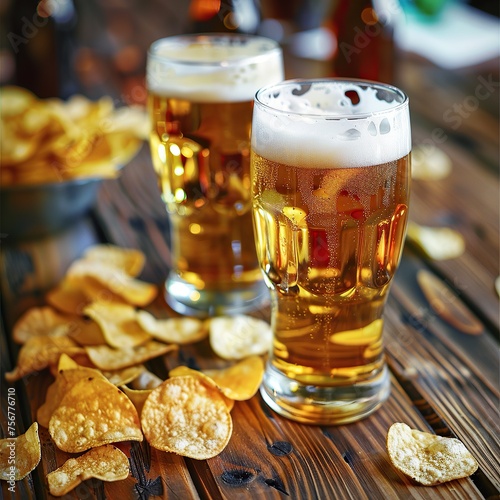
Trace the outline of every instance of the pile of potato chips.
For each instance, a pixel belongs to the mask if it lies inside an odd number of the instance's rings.
[[[67,101],[55,98],[49,99],[40,99],[26,89],[14,86],[0,87],[0,182],[2,186],[52,183],[77,178],[116,178],[120,168],[134,156],[147,136],[147,119],[143,109],[126,107],[115,108],[112,99],[106,97],[94,102],[81,95],[75,95]]]
[[[51,370],[55,379],[47,391],[45,402],[37,411],[37,424],[46,428],[57,447],[66,453],[83,454],[69,459],[60,468],[47,475],[51,495],[62,496],[90,476],[111,482],[128,477],[128,458],[114,444],[124,441],[141,441],[145,438],[153,448],[200,460],[217,456],[229,442],[233,428],[231,412],[235,401],[249,400],[258,390],[264,373],[263,354],[268,353],[272,336],[267,322],[246,316],[222,317],[204,321],[188,317],[159,319],[144,308],[156,298],[158,287],[137,278],[144,265],[144,256],[141,251],[97,244],[71,265],[61,282],[47,294],[48,305],[29,309],[14,325],[13,340],[21,345],[15,368],[4,376],[9,381],[15,381],[46,368]],[[173,369],[165,381],[146,369],[143,362],[175,351],[182,345],[205,340],[209,341],[215,353],[227,361],[225,368],[199,371],[181,365]],[[23,477],[36,467],[40,459],[39,437],[36,430],[36,446],[25,447],[30,458],[17,477]],[[251,350],[244,342],[247,335],[252,342]],[[0,473],[3,466],[0,446]]]

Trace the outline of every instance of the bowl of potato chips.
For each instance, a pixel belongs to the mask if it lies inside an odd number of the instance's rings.
[[[38,237],[53,233],[66,227],[87,212],[93,205],[102,180],[117,178],[121,168],[129,162],[142,146],[147,135],[147,122],[143,108],[117,107],[109,96],[93,101],[81,95],[76,95],[65,101],[57,98],[40,99],[28,90],[14,86],[5,86],[0,89],[0,231],[7,237],[17,238]]]

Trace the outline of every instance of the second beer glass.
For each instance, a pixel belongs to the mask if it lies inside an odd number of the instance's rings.
[[[148,54],[147,81],[152,129],[150,141],[153,162],[169,217],[171,232],[172,269],[166,282],[167,301],[179,313],[204,316],[248,310],[253,308],[268,295],[256,257],[252,226],[249,155],[249,143],[254,93],[261,87],[283,80],[282,52],[276,42],[260,37],[230,34],[172,36],[152,43]]]
[[[407,225],[410,170],[410,125],[407,98],[399,89],[378,83],[337,79],[288,81],[260,90],[256,95],[252,133],[252,174],[257,254],[271,293],[274,342],[261,391],[266,402],[279,413],[301,422],[321,424],[335,424],[353,421],[372,413],[388,396],[390,383],[383,353],[383,311],[389,289],[400,260]]]

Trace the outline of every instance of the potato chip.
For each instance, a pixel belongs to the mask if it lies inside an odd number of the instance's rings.
[[[33,372],[42,370],[53,364],[57,363],[61,354],[65,353],[69,355],[85,352],[83,348],[77,345],[73,340],[68,337],[51,337],[40,336],[29,338],[21,348],[18,355],[17,363],[13,371],[5,373],[5,379],[10,382],[18,380],[27,375]]]
[[[80,381],[91,377],[95,377],[105,379],[105,376],[99,371],[92,368],[80,366],[75,363],[77,368],[60,369],[55,378],[54,382],[48,387],[44,404],[39,407],[37,411],[37,420],[40,425],[46,428],[49,427],[50,418],[61,402],[65,394],[75,385]]]
[[[223,359],[230,360],[239,360],[252,355],[259,355],[267,353],[272,347],[273,334],[269,324],[263,320],[245,315],[238,315],[234,316],[222,316],[213,318],[209,320],[209,332],[210,344],[214,352]]]
[[[138,306],[144,306],[150,303],[156,297],[158,290],[155,285],[133,278],[120,269],[111,267],[102,262],[81,259],[74,262],[68,270],[67,275],[73,277],[89,276],[98,282],[112,292],[125,300],[130,304]]]
[[[461,441],[455,438],[447,438],[416,430],[403,423],[394,423],[389,429],[386,442],[387,450],[392,464],[399,470],[416,481],[424,485],[430,486],[457,479],[467,477],[474,473],[478,467],[478,463],[466,448]]]
[[[84,307],[91,302],[80,286],[78,285],[78,281],[73,279],[65,278],[54,288],[49,291],[45,296],[47,303],[56,309],[64,313],[71,314],[82,315]]]
[[[177,345],[168,345],[151,340],[146,343],[134,348],[126,348],[116,349],[105,345],[99,346],[86,346],[85,349],[90,359],[95,366],[102,370],[116,370],[139,364],[172,351],[178,349]]]
[[[159,386],[163,381],[163,380],[153,373],[146,369],[144,369],[139,376],[132,380],[129,385],[133,389],[138,390],[149,389],[153,389]]]
[[[135,277],[139,275],[143,268],[145,263],[145,254],[139,250],[128,248],[124,248],[109,244],[99,244],[88,248],[85,252],[83,258],[87,260],[102,262],[113,267],[121,269],[126,272],[129,276]]]
[[[136,365],[117,370],[109,371],[102,371],[102,373],[113,385],[117,386],[121,386],[129,383],[137,378],[145,369],[143,364]]]
[[[134,347],[143,344],[151,339],[151,335],[142,329],[137,320],[136,315],[136,311],[133,306],[125,304],[116,304],[108,302],[94,302],[83,309],[84,313],[98,323],[100,327],[107,344],[112,347],[121,348]]]
[[[30,338],[38,336],[62,336],[67,335],[68,331],[72,328],[72,318],[58,313],[50,307],[45,306],[43,307],[35,307],[27,310],[16,322],[13,328],[13,337],[14,341],[20,344],[24,343]]]
[[[21,480],[36,468],[41,459],[41,446],[38,433],[38,425],[35,421],[28,429],[25,433],[14,438],[0,439],[0,479],[7,481],[16,481]]]
[[[61,402],[50,418],[49,427],[49,432],[56,445],[63,451],[71,453],[77,453],[109,443],[132,440],[141,442],[143,438],[136,409],[126,395],[119,389],[108,381],[97,377],[80,380],[65,394]]]
[[[68,459],[62,466],[47,475],[47,480],[49,487],[50,494],[54,496],[62,496],[68,493],[82,482],[90,478],[94,478],[109,482],[123,480],[129,476],[129,461],[127,457],[121,450],[110,444],[108,444],[92,449],[77,457]]]
[[[205,460],[216,456],[225,448],[229,441],[232,433],[232,419],[224,401],[218,390],[205,384],[197,377],[186,376],[170,378],[154,389],[145,402],[142,410],[141,419],[142,428],[146,439],[153,448],[200,460]]]
[[[416,223],[410,222],[408,226],[407,237],[412,242],[428,257],[434,260],[445,260],[457,258],[463,254],[465,250],[465,241],[462,235],[457,231],[451,228],[445,227],[433,227],[417,225]]]
[[[134,405],[136,409],[139,416],[141,416],[143,407],[146,400],[154,389],[132,389],[124,385],[120,387]]]
[[[233,410],[234,404],[234,400],[226,396],[216,382],[210,377],[204,373],[204,372],[192,369],[186,366],[179,366],[169,371],[169,377],[190,376],[198,378],[206,385],[213,388],[218,390],[224,401],[229,411]]]
[[[102,331],[98,323],[90,319],[78,318],[72,323],[72,327],[68,333],[68,336],[78,343],[80,346],[95,345],[101,345],[106,343],[106,341]]]
[[[185,317],[162,319],[157,319],[150,313],[144,310],[141,310],[137,312],[137,320],[141,327],[156,339],[166,343],[175,343],[180,345],[193,343],[201,341],[208,336],[208,331],[204,322],[197,318],[189,317]]]
[[[255,355],[246,358],[230,367],[222,369],[216,369],[204,370],[204,373],[214,381],[224,395],[231,399],[239,401],[247,400],[254,396],[259,388],[264,374],[264,363],[261,357]]]

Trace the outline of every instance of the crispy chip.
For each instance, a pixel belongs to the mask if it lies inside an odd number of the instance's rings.
[[[51,495],[58,496],[63,496],[69,492],[82,482],[90,478],[94,478],[109,482],[126,479],[129,475],[129,462],[127,457],[121,450],[110,444],[107,444],[102,446],[92,449],[80,456],[68,459],[62,466],[47,475],[47,479]]]
[[[113,385],[118,386],[125,385],[139,377],[145,369],[144,365],[140,364],[117,370],[109,371],[102,371],[102,373]]]
[[[105,345],[99,346],[86,346],[85,349],[91,361],[101,370],[116,370],[139,364],[174,350],[178,349],[178,345],[168,345],[151,340],[140,346],[133,348],[116,349]]]
[[[175,343],[180,345],[194,343],[202,340],[208,336],[208,331],[204,322],[197,318],[189,317],[170,318],[161,320],[157,319],[150,313],[144,310],[137,311],[137,320],[141,327],[157,340],[168,343]]]
[[[0,479],[7,481],[17,481],[22,479],[36,468],[41,458],[41,447],[38,432],[38,425],[35,421],[28,429],[25,433],[15,438],[0,439]]]
[[[68,333],[68,336],[78,343],[80,346],[95,345],[101,345],[107,343],[100,327],[94,320],[88,320],[83,318],[79,318],[74,321],[71,329]]]
[[[73,340],[68,337],[51,337],[39,336],[28,339],[24,345],[20,349],[16,366],[14,370],[5,374],[5,379],[10,382],[18,380],[27,375],[33,372],[42,370],[53,364],[57,363],[61,354],[65,353],[70,355],[84,352],[84,348],[77,345]]]
[[[105,376],[99,371],[92,368],[80,366],[75,363],[76,368],[60,369],[56,376],[55,381],[48,387],[44,404],[40,406],[37,412],[37,420],[40,425],[46,428],[49,427],[50,418],[63,399],[65,394],[77,383],[82,380],[94,377],[105,379]]]
[[[238,315],[234,316],[222,316],[213,318],[209,320],[209,326],[210,344],[214,352],[223,359],[230,360],[239,360],[252,355],[259,355],[267,353],[271,348],[273,335],[269,324],[260,319],[244,315]]]
[[[426,256],[434,260],[445,260],[457,258],[465,252],[465,241],[463,236],[457,231],[451,228],[445,227],[433,227],[417,225],[416,223],[410,222],[408,226],[407,236],[410,241],[417,245],[420,250],[424,252]]]
[[[392,464],[399,470],[419,483],[429,486],[469,476],[477,470],[478,464],[474,458],[465,447],[462,442],[455,438],[447,438],[416,430],[403,423],[394,423],[389,429],[386,442],[387,450]]]
[[[13,328],[13,337],[14,341],[20,344],[24,343],[30,338],[38,336],[62,336],[67,335],[68,331],[72,328],[72,324],[73,319],[67,316],[63,316],[50,307],[45,306],[43,307],[36,307],[29,309],[18,319]]]
[[[64,313],[82,315],[84,307],[91,302],[80,286],[78,285],[78,281],[73,279],[65,278],[54,288],[46,294],[46,299],[49,304],[56,309]]]
[[[119,388],[124,392],[134,405],[136,409],[139,416],[141,416],[143,407],[146,400],[154,389],[132,389],[124,385]]]
[[[247,400],[254,396],[259,388],[264,374],[264,362],[260,356],[250,356],[230,367],[223,369],[218,369],[204,370],[204,373],[214,381],[224,395],[231,399],[239,401]]]
[[[109,244],[100,244],[88,248],[84,254],[84,259],[94,261],[102,262],[110,266],[121,269],[126,272],[129,276],[135,277],[139,275],[143,268],[145,261],[145,254],[139,250],[128,248],[124,248]]]
[[[76,383],[65,395],[50,419],[49,426],[49,432],[56,445],[63,451],[71,453],[77,453],[109,443],[132,440],[142,441],[143,437],[136,409],[126,395],[119,389],[108,381],[100,378],[87,378]]]
[[[155,285],[133,278],[122,270],[118,268],[111,267],[104,262],[81,259],[74,262],[68,270],[67,275],[71,277],[76,277],[87,276],[97,281],[103,286],[113,293],[124,299],[130,304],[138,306],[144,306],[150,303],[156,297],[158,290]]]
[[[153,373],[146,369],[143,370],[139,376],[132,380],[129,385],[130,385],[132,389],[138,390],[149,389],[153,389],[159,386],[163,381],[163,380]]]
[[[226,396],[222,390],[214,380],[203,372],[196,370],[190,368],[186,366],[179,366],[169,371],[169,377],[189,376],[196,377],[200,379],[204,384],[215,389],[219,391],[229,411],[233,410],[234,404],[234,400]]]
[[[134,347],[143,344],[152,338],[150,334],[143,330],[137,321],[135,307],[125,304],[117,304],[106,302],[94,302],[84,308],[84,313],[98,323],[101,329],[107,344],[112,347],[121,348]]]
[[[232,419],[224,401],[218,390],[205,384],[197,377],[188,376],[170,378],[154,389],[145,402],[142,410],[141,419],[142,428],[145,436],[150,445],[160,450],[172,452],[184,456],[200,460],[209,459],[219,454],[225,448],[229,441],[232,433]]]

